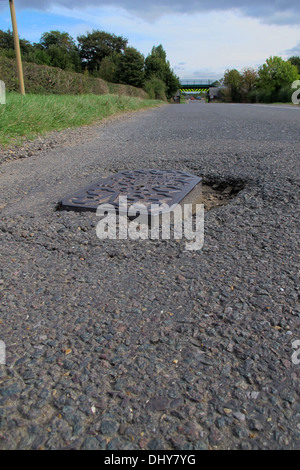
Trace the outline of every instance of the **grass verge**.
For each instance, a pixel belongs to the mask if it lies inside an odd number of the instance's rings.
[[[0,105],[0,146],[7,148],[8,146],[21,145],[25,139],[32,139],[47,132],[54,131],[59,131],[68,128],[94,124],[107,117],[125,112],[157,106],[164,102],[153,100],[147,100],[134,97],[113,95],[47,95],[30,95],[22,96],[16,93],[6,93],[6,105]]]

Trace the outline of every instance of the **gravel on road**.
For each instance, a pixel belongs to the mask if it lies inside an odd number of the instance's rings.
[[[300,339],[299,264],[300,109],[283,107],[197,103],[169,105],[117,118],[100,125],[48,135],[17,149],[3,150],[0,168],[1,188],[0,341],[5,344],[5,364],[0,364],[0,449],[104,449],[111,450],[300,449],[300,407],[299,398],[300,352],[294,347]],[[144,168],[173,169],[186,171],[202,177],[205,184],[236,188],[240,191],[228,203],[205,212],[205,236],[202,250],[186,252],[184,240],[99,240],[96,235],[97,214],[57,211],[60,200],[104,176],[123,170]]]

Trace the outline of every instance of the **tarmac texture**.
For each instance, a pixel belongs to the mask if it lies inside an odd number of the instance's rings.
[[[299,381],[300,370],[299,241],[300,133],[300,107],[195,103],[165,106],[112,119],[100,125],[48,135],[22,147],[4,151],[0,168],[1,189],[0,336],[0,449],[200,450],[209,449],[299,449],[300,426]],[[201,177],[205,186],[231,195],[226,204],[210,208],[204,212],[204,244],[200,250],[186,250],[186,240],[126,240],[98,239],[96,230],[99,219],[96,214],[56,210],[60,200],[105,176],[124,170],[147,168],[182,170]]]

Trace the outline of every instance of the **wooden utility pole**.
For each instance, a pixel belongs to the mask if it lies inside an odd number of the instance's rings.
[[[11,15],[13,30],[14,45],[15,49],[17,65],[19,82],[20,93],[25,96],[25,88],[24,83],[23,72],[21,56],[20,45],[17,26],[16,14],[15,9],[14,0],[9,0]]]

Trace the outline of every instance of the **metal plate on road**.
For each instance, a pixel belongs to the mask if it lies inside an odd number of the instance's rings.
[[[60,204],[60,210],[87,211],[92,211],[96,212],[98,206],[102,204],[111,204],[117,211],[119,208],[119,196],[126,196],[128,205],[137,204],[141,204],[147,208],[147,211],[151,211],[151,205],[155,204],[172,206],[179,203],[201,182],[201,178],[185,172],[176,170],[168,170],[148,169],[146,170],[132,170],[122,171],[105,178],[100,179],[90,186],[70,196],[63,199]]]

